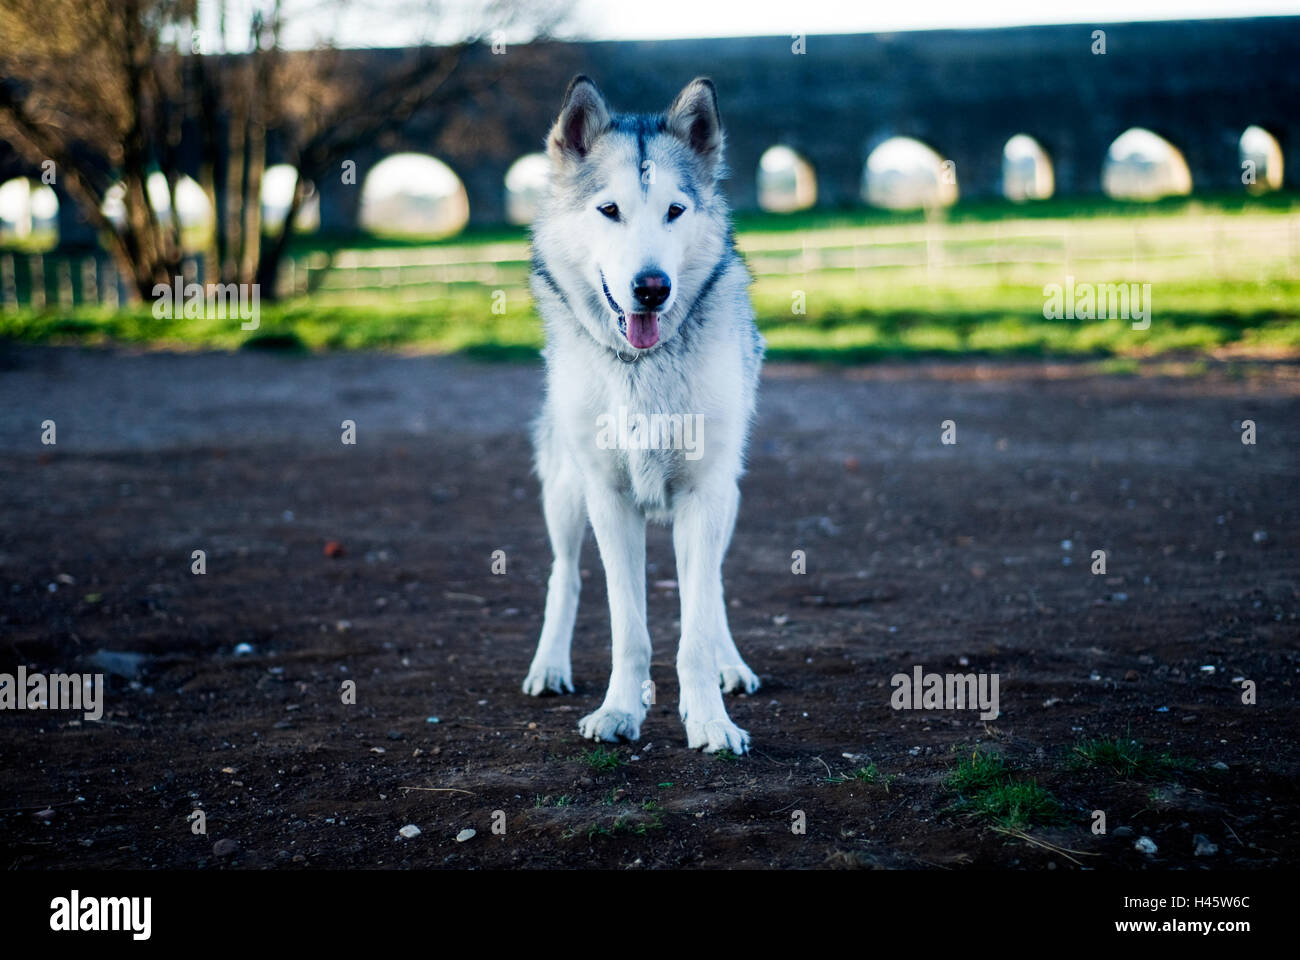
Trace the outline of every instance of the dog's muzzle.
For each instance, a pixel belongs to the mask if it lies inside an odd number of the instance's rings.
[[[602,270],[600,272],[602,288],[607,303],[618,319],[620,331],[632,346],[638,349],[649,349],[659,341],[659,311],[649,311],[626,313],[619,306],[612,296]],[[663,297],[657,302],[662,303]]]

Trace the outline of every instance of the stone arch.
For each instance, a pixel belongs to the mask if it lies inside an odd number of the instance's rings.
[[[765,150],[759,159],[757,175],[758,199],[759,206],[765,211],[784,213],[807,209],[815,205],[817,198],[817,181],[814,169],[806,159],[792,148],[784,145],[775,145]]]
[[[1055,189],[1055,175],[1051,159],[1037,139],[1024,133],[1011,136],[1004,146],[1002,161],[1002,192],[1007,199],[1018,202],[1051,198]]]
[[[0,184],[0,241],[13,240],[34,251],[50,250],[58,244],[60,203],[55,191],[49,186],[34,178],[19,176]]]
[[[1189,167],[1181,151],[1168,140],[1147,128],[1132,127],[1122,133],[1110,144],[1103,162],[1102,189],[1112,199],[1153,200],[1168,196],[1188,195],[1192,188],[1192,179]]]
[[[182,243],[187,252],[203,249],[213,230],[215,217],[207,195],[197,181],[187,175],[181,175],[175,186],[177,213],[180,222]],[[171,216],[171,197],[166,176],[161,171],[155,171],[146,178],[146,190],[150,204],[161,221]],[[119,182],[110,187],[101,206],[102,213],[115,224],[121,225],[125,220],[124,186]]]
[[[419,236],[444,236],[459,232],[469,220],[468,194],[461,179],[450,166],[430,155],[418,153],[395,153],[381,160],[367,172],[361,190],[359,220],[360,228],[374,233]]]
[[[532,223],[549,180],[550,161],[545,153],[535,152],[520,156],[509,168],[504,179],[506,217],[509,222],[516,225],[526,225]]]
[[[863,165],[861,196],[869,205],[895,210],[928,209],[950,206],[957,201],[958,189],[955,164],[926,143],[914,138],[903,136],[892,136],[877,145],[869,154]]]
[[[278,232],[282,227],[297,185],[298,172],[292,164],[280,163],[268,167],[263,173],[261,197],[263,229],[269,232]],[[315,233],[320,227],[321,202],[319,193],[309,180],[306,194],[301,203],[296,219],[296,233]]]
[[[1263,193],[1281,189],[1283,184],[1284,158],[1280,143],[1272,133],[1258,125],[1247,126],[1240,137],[1238,145],[1242,170],[1242,181],[1250,193]]]

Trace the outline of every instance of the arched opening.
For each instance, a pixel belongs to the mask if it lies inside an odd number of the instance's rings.
[[[1017,134],[1007,141],[1003,154],[1003,192],[1005,197],[1014,202],[1023,202],[1050,198],[1054,191],[1054,175],[1051,162],[1043,148],[1034,138],[1024,134]]]
[[[261,197],[263,230],[274,235],[282,229],[296,189],[298,174],[297,169],[288,164],[277,164],[266,169],[263,174]],[[306,185],[306,194],[301,203],[295,220],[294,231],[298,233],[311,233],[317,231],[320,225],[320,196],[309,180]]]
[[[779,145],[768,148],[760,158],[757,181],[759,206],[765,211],[783,213],[807,209],[815,205],[817,194],[816,176],[810,164],[791,148]]]
[[[1192,181],[1190,171],[1180,151],[1166,140],[1153,132],[1143,128],[1132,128],[1119,135],[1109,148],[1103,165],[1102,178],[1103,191],[1111,198],[1133,200],[1153,200],[1168,196],[1188,195],[1192,190]]]
[[[213,228],[213,218],[211,206],[201,186],[189,176],[183,176],[176,182],[176,214],[180,224],[183,248],[192,251],[201,250],[205,246]],[[160,172],[153,172],[146,180],[146,190],[151,206],[161,221],[169,221],[172,215],[171,198],[166,177]],[[101,209],[105,216],[119,228],[125,224],[125,188],[120,182],[108,189]]]
[[[42,252],[56,246],[59,240],[58,221],[59,201],[53,189],[37,180],[19,177],[0,184],[0,244],[14,244],[35,252]]]
[[[386,158],[371,169],[364,180],[360,206],[360,223],[363,229],[380,234],[415,236],[445,236],[459,232],[469,220],[468,197],[463,184],[449,166],[431,156],[413,153],[399,153]]]
[[[922,142],[909,137],[893,137],[878,145],[869,155],[865,164],[861,194],[864,200],[871,205],[893,210],[925,209],[948,206],[956,202],[958,193],[955,165]]]
[[[1262,127],[1251,125],[1243,132],[1239,142],[1239,148],[1243,182],[1250,193],[1264,193],[1281,189],[1283,182],[1283,154],[1280,144],[1274,136]]]
[[[538,152],[525,155],[516,160],[508,170],[505,179],[507,220],[517,225],[529,225],[536,216],[539,204],[549,182],[550,162],[546,154]]]

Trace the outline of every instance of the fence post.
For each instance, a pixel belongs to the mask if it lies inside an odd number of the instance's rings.
[[[60,307],[75,307],[75,295],[70,260],[63,259],[56,262],[58,296]]]
[[[97,269],[97,262],[94,256],[84,258],[81,265],[81,276],[82,300],[83,304],[97,304],[99,299],[96,273]]]
[[[1300,257],[1300,245],[1297,241],[1300,234],[1300,218],[1290,217],[1289,232],[1290,254],[1288,261],[1288,276],[1295,276],[1297,262]]]
[[[16,285],[14,258],[12,254],[6,253],[0,257],[0,300],[8,310],[17,310],[19,306]]]
[[[114,261],[107,261],[104,269],[101,273],[101,302],[115,309],[119,306],[118,271]]]
[[[44,265],[44,260],[40,255],[29,257],[30,302],[33,309],[44,309],[46,299]]]

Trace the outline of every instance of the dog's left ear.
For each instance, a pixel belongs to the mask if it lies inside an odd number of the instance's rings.
[[[714,84],[708,78],[696,78],[682,90],[669,108],[666,115],[668,127],[700,157],[716,168],[721,162],[724,141]]]

